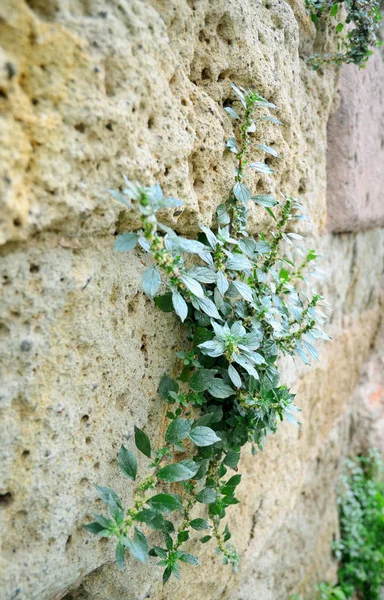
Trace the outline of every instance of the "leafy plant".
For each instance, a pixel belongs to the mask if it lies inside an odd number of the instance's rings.
[[[340,519],[340,528],[341,536],[339,541],[335,543],[335,553],[341,564],[339,571],[339,583],[346,592],[354,590],[364,600],[380,600],[380,589],[384,582],[384,466],[382,460],[377,452],[371,451],[367,457],[362,456],[355,460],[349,460],[347,464],[347,473],[343,480],[344,489],[338,498]]]
[[[377,451],[371,450],[368,456],[362,456],[352,460],[348,460],[346,466],[346,473],[343,477],[340,493],[338,497],[340,528],[340,539],[334,543],[334,552],[340,563],[338,574],[339,583],[335,586],[325,583],[320,584],[317,588],[316,600],[350,600],[354,594],[361,600],[380,600],[380,594],[384,581],[384,463]],[[296,593],[290,600],[303,600]]]
[[[227,141],[227,149],[235,155],[236,164],[233,187],[227,202],[216,207],[217,226],[214,230],[202,225],[198,240],[184,238],[157,219],[159,209],[172,209],[181,205],[179,200],[165,197],[159,185],[148,187],[126,180],[122,191],[110,190],[112,196],[131,210],[139,210],[143,229],[117,236],[115,251],[129,251],[138,245],[152,256],[154,264],[143,273],[143,290],[163,312],[174,311],[185,325],[189,335],[189,347],[177,353],[181,366],[177,380],[164,373],[159,386],[159,394],[168,406],[166,414],[168,421],[163,446],[154,448],[144,431],[135,428],[136,448],[147,457],[149,473],[138,486],[132,506],[125,511],[115,492],[109,488],[98,488],[100,497],[109,508],[110,518],[95,514],[95,522],[84,526],[92,533],[117,539],[116,559],[122,569],[126,551],[142,562],[152,555],[164,569],[163,578],[164,584],[171,575],[178,577],[181,563],[198,564],[198,559],[183,549],[193,532],[202,532],[201,544],[214,539],[224,564],[230,563],[236,570],[238,554],[229,541],[231,536],[228,526],[220,526],[229,507],[238,503],[235,492],[242,479],[237,467],[242,447],[250,441],[254,452],[262,447],[268,433],[274,433],[283,419],[297,424],[294,396],[285,385],[280,384],[277,360],[281,354],[297,355],[307,364],[318,357],[314,344],[317,338],[330,339],[321,329],[326,317],[319,308],[324,302],[320,295],[306,291],[308,287],[305,271],[313,268],[316,252],[302,249],[302,236],[287,230],[293,221],[303,218],[301,205],[293,198],[254,194],[245,182],[248,172],[272,175],[273,169],[263,161],[248,162],[249,146],[278,159],[276,148],[253,143],[258,120],[279,124],[277,119],[264,112],[277,107],[259,95],[232,85],[237,100],[225,110],[238,126],[235,135]],[[263,233],[253,240],[246,231],[248,206],[253,202],[264,207],[276,224],[268,237]],[[135,481],[137,476],[137,459],[129,449],[122,447],[119,456],[120,469],[128,479]],[[150,547],[147,537],[149,529],[162,532],[164,543]],[[192,514],[198,504],[206,506],[206,519]],[[164,483],[174,485],[175,493],[159,491]],[[165,294],[158,295],[162,279],[169,289]],[[261,113],[256,119],[255,108]]]
[[[362,68],[366,66],[367,61],[374,52],[370,49],[380,46],[382,42],[378,38],[378,31],[381,19],[380,8],[380,0],[305,0],[307,10],[315,23],[321,18],[331,18],[343,13],[341,9],[345,5],[346,13],[345,23],[340,19],[335,28],[337,33],[342,35],[339,39],[339,51],[335,53],[316,54],[309,59],[315,70],[324,64],[331,63],[338,65],[352,63]],[[354,28],[346,28],[350,24],[354,24]]]

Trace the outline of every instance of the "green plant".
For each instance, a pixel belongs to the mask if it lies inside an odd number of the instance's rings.
[[[371,450],[367,456],[363,456],[347,461],[345,474],[342,479],[342,483],[338,499],[340,526],[340,539],[334,543],[335,554],[340,563],[338,574],[338,583],[335,587],[325,582],[317,586],[316,600],[350,600],[355,593],[360,600],[380,600],[380,594],[384,581],[384,463],[377,451]],[[290,600],[303,600],[296,593]]]
[[[381,20],[380,7],[380,0],[305,0],[307,10],[315,23],[321,18],[330,18],[339,15],[344,4],[346,12],[345,22],[339,21],[335,28],[338,34],[343,33],[339,40],[339,51],[334,53],[315,54],[307,61],[316,69],[325,64],[330,63],[338,65],[352,63],[364,68],[369,58],[374,52],[370,49],[382,45],[377,36]],[[354,28],[348,28],[345,35],[345,25],[353,24]]]
[[[334,546],[335,553],[340,562],[339,577],[340,584],[346,593],[357,592],[362,600],[379,600],[381,587],[384,582],[384,466],[382,460],[377,452],[371,451],[367,457],[362,456],[355,460],[349,460],[347,464],[347,473],[343,480],[343,489],[338,499],[340,519],[340,539]]]
[[[116,251],[130,251],[138,244],[155,262],[143,274],[143,290],[163,312],[175,311],[189,333],[189,347],[177,353],[182,366],[176,381],[165,373],[160,382],[159,394],[168,405],[166,415],[169,422],[162,447],[154,448],[145,432],[135,427],[135,445],[148,459],[149,473],[138,486],[132,506],[124,512],[121,501],[111,488],[98,487],[99,495],[109,508],[111,519],[95,514],[95,522],[85,526],[91,533],[117,538],[116,559],[122,569],[126,550],[139,560],[146,561],[148,555],[158,557],[165,583],[172,574],[178,577],[180,563],[198,564],[198,559],[182,549],[193,531],[203,531],[202,544],[214,539],[223,563],[236,567],[239,555],[229,542],[231,536],[227,524],[223,529],[220,524],[230,506],[237,504],[236,489],[242,479],[237,469],[242,447],[251,441],[253,452],[262,448],[266,434],[277,431],[278,423],[284,419],[296,423],[294,396],[285,385],[280,385],[277,361],[280,354],[296,354],[307,364],[318,357],[314,344],[317,338],[330,339],[320,330],[326,316],[317,308],[324,301],[320,295],[306,292],[307,280],[303,273],[315,262],[316,254],[313,250],[305,251],[296,244],[304,238],[286,230],[293,220],[304,218],[299,212],[303,207],[293,198],[284,196],[282,202],[270,195],[253,195],[244,181],[250,169],[262,174],[272,174],[273,170],[264,162],[247,162],[250,145],[276,158],[278,154],[274,148],[253,142],[256,123],[262,121],[279,124],[276,118],[263,113],[255,120],[254,109],[268,110],[276,107],[257,94],[232,85],[237,101],[225,109],[238,126],[236,135],[227,141],[227,149],[235,155],[236,165],[233,186],[227,202],[216,207],[217,227],[215,231],[203,225],[198,240],[184,238],[157,219],[159,209],[180,207],[181,201],[165,197],[159,186],[146,187],[126,179],[123,191],[109,190],[115,199],[141,214],[142,229],[137,232],[126,232],[116,238]],[[249,202],[264,206],[276,225],[268,238],[262,233],[256,241],[246,231]],[[137,475],[137,459],[131,451],[122,446],[119,455],[119,466],[128,479],[135,480]],[[162,532],[165,544],[151,547],[141,526]],[[193,514],[196,504],[207,505],[207,519]],[[177,493],[157,491],[164,484],[175,484]],[[158,296],[162,274],[169,291]],[[180,517],[169,519],[172,512],[178,512]],[[282,247],[291,248],[289,257]]]
[[[316,594],[315,596],[315,600],[348,600],[350,596],[346,596],[343,590],[340,586],[334,586],[327,583],[322,583],[315,586],[315,590]],[[303,597],[298,594],[293,594],[295,595],[290,596],[289,600],[303,600]]]

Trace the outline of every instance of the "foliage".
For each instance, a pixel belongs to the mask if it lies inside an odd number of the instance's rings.
[[[363,456],[347,461],[347,471],[342,481],[342,488],[338,498],[340,525],[340,539],[334,543],[335,554],[340,563],[338,574],[339,581],[336,587],[326,583],[320,584],[317,588],[316,600],[350,600],[355,593],[360,600],[380,600],[380,591],[384,582],[384,464],[377,451],[371,451],[368,456]],[[297,593],[290,600],[301,600]]]
[[[182,550],[193,531],[202,532],[201,544],[214,539],[224,564],[230,563],[236,570],[238,554],[229,541],[231,537],[227,524],[223,530],[221,523],[229,507],[238,503],[235,492],[242,478],[237,471],[242,447],[251,441],[253,450],[262,449],[267,433],[274,433],[283,419],[297,424],[294,396],[279,380],[277,360],[281,354],[297,355],[307,364],[318,357],[314,344],[317,338],[330,339],[320,328],[326,318],[319,308],[324,302],[320,295],[311,292],[304,271],[312,268],[317,257],[313,250],[302,250],[302,236],[287,231],[292,222],[303,218],[301,205],[294,198],[286,197],[281,201],[270,195],[254,195],[244,181],[249,170],[271,175],[273,171],[264,161],[248,162],[248,153],[258,120],[279,124],[278,120],[264,112],[276,107],[257,94],[232,85],[237,101],[225,110],[238,126],[235,136],[228,140],[227,147],[236,157],[234,181],[228,202],[217,207],[217,226],[215,231],[201,224],[199,240],[184,238],[157,219],[159,209],[172,209],[181,205],[179,200],[165,197],[159,185],[148,187],[126,180],[123,192],[111,190],[112,197],[141,214],[142,230],[118,235],[115,246],[116,251],[132,250],[137,245],[152,256],[154,264],[144,272],[143,290],[163,312],[174,311],[187,328],[191,345],[177,354],[182,366],[176,380],[165,373],[159,384],[159,394],[168,406],[166,414],[168,422],[163,445],[155,449],[144,431],[135,428],[135,445],[148,459],[150,472],[139,485],[131,507],[124,511],[120,499],[110,488],[99,488],[99,495],[110,511],[110,519],[95,514],[95,522],[85,526],[92,533],[117,539],[116,559],[122,569],[126,551],[139,560],[146,561],[148,556],[156,557],[162,567],[164,583],[173,575],[179,577],[180,563],[198,564],[198,558]],[[263,233],[254,240],[246,231],[248,207],[253,202],[263,206],[276,223],[268,238]],[[124,475],[134,481],[137,475],[137,459],[131,451],[122,446],[118,463]],[[150,529],[162,532],[164,543],[150,548],[147,536]],[[198,503],[206,505],[207,518],[197,518],[191,513]],[[257,144],[258,150],[278,158],[276,148]],[[159,492],[158,487],[163,483],[175,485],[177,493]],[[162,277],[169,291],[158,296]],[[257,119],[253,115],[256,108],[263,113]]]
[[[335,53],[316,54],[308,60],[316,70],[324,64],[331,63],[338,65],[352,63],[362,68],[366,66],[367,61],[374,52],[370,49],[382,45],[378,38],[378,31],[381,19],[380,8],[380,0],[306,0],[306,8],[315,24],[321,18],[331,18],[343,13],[341,9],[344,4],[346,11],[345,23],[341,20],[337,23],[335,29],[338,34],[342,34],[339,38],[339,51]],[[353,24],[353,28],[347,26]]]
[[[341,537],[339,541],[335,543],[335,553],[341,564],[339,571],[340,584],[345,591],[354,590],[364,600],[380,600],[380,589],[384,581],[384,466],[377,452],[371,451],[367,457],[363,456],[354,461],[350,460],[347,465],[348,471],[343,481],[344,491],[338,498],[339,508]]]

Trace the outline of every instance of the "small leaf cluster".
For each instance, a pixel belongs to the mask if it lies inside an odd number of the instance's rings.
[[[361,68],[365,67],[369,58],[373,53],[372,49],[379,46],[383,43],[377,38],[381,20],[380,7],[380,0],[306,0],[306,9],[315,23],[321,18],[336,18],[341,12],[343,4],[346,9],[346,15],[345,22],[339,20],[335,27],[336,32],[342,35],[339,40],[339,51],[334,53],[316,54],[308,60],[316,71],[321,65],[332,63],[340,66],[344,63],[348,64],[352,63]],[[346,27],[350,24],[354,24],[354,28]]]
[[[316,600],[350,600],[357,597],[361,600],[380,600],[382,587],[384,583],[384,462],[377,451],[371,450],[367,456],[360,456],[352,460],[348,460],[346,466],[346,472],[342,479],[338,500],[340,527],[340,539],[334,543],[333,548],[340,565],[338,572],[338,583],[334,586],[327,583],[323,583],[316,587],[317,591]],[[291,596],[291,600],[303,600],[297,593]]]
[[[98,515],[86,529],[99,535],[117,538],[116,559],[122,568],[126,552],[142,562],[152,555],[163,569],[163,582],[173,575],[178,578],[181,564],[198,565],[198,558],[184,551],[184,544],[197,532],[203,545],[213,539],[223,562],[237,568],[238,554],[231,544],[229,527],[220,525],[230,507],[238,503],[237,488],[241,481],[238,465],[242,447],[250,441],[253,453],[262,448],[267,434],[276,432],[279,423],[284,420],[297,424],[294,395],[280,380],[277,358],[285,354],[299,357],[305,364],[317,359],[316,339],[330,339],[321,329],[326,317],[321,307],[326,305],[323,298],[311,289],[308,274],[315,273],[316,252],[305,248],[303,237],[291,230],[292,224],[305,217],[302,206],[295,198],[254,193],[246,182],[250,172],[269,177],[275,171],[261,158],[266,154],[278,160],[279,154],[276,148],[255,142],[259,123],[265,121],[276,127],[281,122],[269,113],[276,106],[256,93],[233,85],[234,101],[225,109],[234,124],[234,134],[225,144],[235,159],[233,185],[228,198],[217,207],[215,227],[200,226],[201,232],[197,239],[185,238],[158,219],[158,211],[181,206],[180,200],[165,197],[159,185],[146,186],[124,179],[123,190],[110,190],[113,198],[141,214],[141,230],[118,235],[114,250],[124,252],[139,247],[153,258],[153,263],[143,274],[143,291],[163,312],[174,312],[185,326],[188,336],[188,346],[176,353],[181,365],[177,377],[163,374],[157,391],[166,405],[167,426],[162,446],[154,448],[145,432],[135,427],[135,447],[148,459],[148,473],[137,488],[131,507],[123,511],[121,500],[110,488],[98,488],[100,497],[109,509],[111,519]],[[272,230],[252,238],[247,231],[248,210],[251,203],[264,207],[275,223]],[[129,480],[136,481],[138,459],[130,449],[122,447],[119,454],[120,469]],[[163,544],[150,547],[150,529],[162,534]],[[258,161],[248,161],[250,150],[257,152]],[[199,516],[202,506],[206,506],[206,519]]]

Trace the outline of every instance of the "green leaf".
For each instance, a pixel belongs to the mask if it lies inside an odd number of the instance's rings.
[[[117,494],[112,489],[108,487],[96,486],[97,491],[100,498],[105,504],[109,506],[113,503],[113,505],[116,505],[122,508],[121,501]]]
[[[171,378],[165,373],[164,373],[160,382],[158,390],[163,399],[168,400],[169,400],[170,396],[169,397],[169,392],[173,392],[178,393],[179,389],[179,386],[177,382]]]
[[[270,122],[274,124],[281,125],[282,123],[280,120],[275,117],[271,116],[264,116],[260,117],[260,120],[267,121],[265,122]]]
[[[209,523],[204,519],[200,518],[195,518],[197,519],[193,519],[190,523],[190,525],[194,530],[201,531],[199,530],[209,529],[210,527]]]
[[[212,488],[205,488],[199,492],[196,496],[196,500],[201,503],[207,504],[211,504],[215,502],[217,495],[216,491]]]
[[[134,428],[135,436],[135,443],[137,448],[145,455],[150,458],[151,456],[151,444],[149,439],[147,435],[142,430],[135,426]]]
[[[217,287],[222,296],[225,294],[229,287],[229,283],[227,278],[223,272],[222,271],[218,271],[217,278]]]
[[[177,463],[168,465],[160,469],[157,473],[157,477],[162,480],[172,483],[173,482],[185,481],[190,479],[197,473],[199,466],[193,461],[188,459]]]
[[[199,563],[198,559],[194,555],[187,553],[183,552],[179,557],[179,560],[183,562],[185,562],[192,565],[198,565]]]
[[[178,315],[182,322],[184,322],[187,316],[188,312],[188,307],[185,301],[182,296],[179,292],[173,292],[172,295],[172,301],[176,314]]]
[[[189,239],[180,237],[171,237],[173,238],[168,238],[171,242],[174,250],[189,253],[193,253],[198,254],[206,251],[206,247],[200,242],[196,240]]]
[[[141,562],[145,563],[148,559],[148,544],[145,535],[139,530],[135,526],[134,531],[134,540],[125,537],[121,539],[121,543],[128,549],[132,556]]]
[[[164,571],[163,574],[162,580],[164,585],[166,584],[172,574],[173,569],[171,565],[168,565]]]
[[[279,153],[273,148],[269,146],[262,144],[257,144],[257,148],[258,147],[268,154],[270,154],[275,157],[277,158],[279,157]]]
[[[228,524],[226,524],[224,532],[224,542],[228,541],[231,537],[231,534],[228,528]]]
[[[211,383],[208,388],[209,393],[216,398],[223,399],[235,394],[235,391],[227,384],[221,379],[215,377]]]
[[[344,27],[344,24],[343,23],[339,23],[336,27],[336,30],[338,33],[342,31]]]
[[[191,429],[189,436],[192,441],[193,441],[196,446],[201,447],[209,446],[221,440],[217,435],[211,428],[203,426],[198,426]]]
[[[201,392],[207,390],[209,386],[217,372],[217,370],[213,369],[209,369],[199,368],[192,377],[190,381],[190,386],[194,391]]]
[[[200,542],[203,544],[204,544],[208,542],[212,539],[212,536],[208,535],[207,535],[200,538]]]
[[[165,525],[163,517],[159,512],[153,509],[145,508],[137,513],[135,517],[135,521],[142,522],[146,523],[151,529],[157,530],[161,530],[161,531],[165,530]]]
[[[126,476],[132,480],[136,480],[137,468],[137,460],[135,456],[128,450],[123,446],[121,446],[118,458],[119,465],[121,470]]]
[[[226,455],[225,459],[223,461],[225,465],[231,468],[236,468],[240,458],[240,452],[237,452],[233,450],[229,450]]]
[[[113,529],[113,528],[115,524],[112,520],[108,519],[101,515],[96,514],[92,515],[94,516],[98,524],[102,526],[103,528],[108,529]]]
[[[115,241],[114,250],[118,252],[124,251],[128,251],[132,249],[137,245],[138,239],[138,235],[133,232],[128,232],[117,236]]]
[[[152,556],[157,556],[163,559],[166,559],[168,554],[166,549],[156,546],[155,545],[149,553]]]
[[[188,530],[184,530],[184,531],[179,532],[177,536],[177,543],[179,544],[183,543],[189,539],[189,532]]]
[[[83,529],[84,529],[95,535],[99,534],[104,531],[105,531],[105,528],[103,526],[96,522],[94,522],[87,524],[83,525]]]
[[[274,170],[269,167],[269,166],[262,162],[254,162],[249,165],[249,167],[261,173],[266,174],[270,174],[274,173]]]
[[[213,250],[215,249],[218,242],[218,241],[215,235],[211,230],[210,228],[202,224],[198,225],[202,231],[205,235],[209,244]]]
[[[336,15],[338,11],[338,4],[334,4],[331,9],[330,12],[330,16],[332,17]]]
[[[226,486],[235,486],[235,487],[240,484],[241,480],[241,474],[237,474],[233,476],[226,482]]]
[[[230,217],[226,206],[223,202],[222,204],[218,205],[216,209],[216,212],[217,222],[220,226],[224,226],[229,224],[230,222]]]
[[[240,182],[236,182],[236,183],[233,189],[233,192],[236,199],[244,204],[246,204],[249,200],[251,196],[251,192],[250,192],[249,188]]]
[[[242,385],[242,381],[240,376],[237,371],[233,366],[231,363],[228,367],[228,374],[232,382],[235,386],[235,387],[239,389]]]
[[[284,282],[288,282],[290,278],[290,274],[289,273],[286,269],[282,268],[279,273],[279,279]]]
[[[206,267],[195,267],[188,271],[189,276],[203,283],[212,283],[216,282],[217,275],[213,270]]]
[[[201,299],[197,299],[197,303],[200,309],[204,312],[209,316],[215,319],[221,320],[221,317],[215,305],[210,299],[205,297],[206,298]]]
[[[245,98],[243,93],[235,84],[231,82],[231,86],[234,91],[238,97],[244,108],[247,108],[246,101],[245,103]]]
[[[226,143],[226,147],[229,148],[230,151],[236,154],[237,154],[238,150],[236,142],[236,138],[232,137],[228,139]]]
[[[225,107],[224,109],[232,118],[236,119],[240,119],[240,117],[236,111],[233,108],[229,107]]]
[[[159,296],[154,297],[154,301],[157,307],[163,312],[173,312],[174,308],[172,302],[172,294],[170,293],[166,293],[166,294]]]
[[[115,556],[116,554],[116,561],[120,570],[123,570],[124,566],[125,552],[125,547],[119,542],[116,547]]]
[[[248,258],[240,254],[235,254],[228,258],[227,263],[227,268],[231,270],[237,271],[241,271],[249,269],[252,269],[252,264]]]
[[[270,245],[266,242],[265,241],[261,241],[256,244],[256,250],[259,254],[263,254],[268,253],[271,249]]]
[[[240,281],[233,281],[233,285],[242,297],[248,302],[252,303],[254,302],[252,290],[250,286]]]
[[[252,200],[253,200],[258,204],[262,206],[271,208],[275,206],[278,202],[273,196],[269,195],[262,194],[260,195],[252,196]]]
[[[180,442],[184,440],[188,436],[191,429],[191,423],[189,420],[181,418],[182,419],[176,419],[171,422],[167,429],[165,437],[166,441],[171,444],[175,444]]]
[[[119,192],[115,190],[111,189],[106,190],[114,197],[114,199],[120,202],[126,206],[129,207],[133,206],[132,205],[128,198]]]
[[[200,283],[191,277],[186,275],[182,275],[180,278],[181,280],[189,291],[195,296],[199,298],[204,298],[204,291]]]
[[[150,506],[157,510],[161,512],[168,513],[178,510],[182,510],[183,506],[181,498],[179,495],[172,494],[168,494],[160,493],[150,498],[147,502]]]
[[[158,269],[156,266],[152,266],[145,271],[143,275],[142,282],[143,290],[146,295],[151,298],[156,294],[159,288],[161,279],[160,278],[160,274]]]

